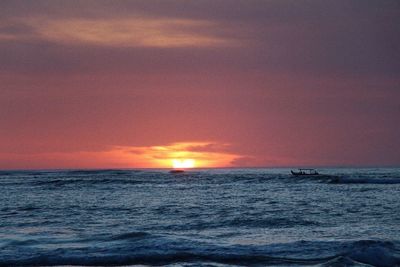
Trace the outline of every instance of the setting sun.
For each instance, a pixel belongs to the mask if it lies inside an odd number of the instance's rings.
[[[173,159],[172,162],[172,167],[175,169],[190,168],[194,168],[195,166],[195,160],[193,159]]]

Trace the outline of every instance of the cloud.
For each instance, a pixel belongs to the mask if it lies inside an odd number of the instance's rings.
[[[204,20],[169,18],[136,17],[124,18],[94,18],[90,19],[76,18],[62,18],[58,19],[42,17],[35,17],[31,18],[15,19],[10,21],[4,22],[0,26],[0,40],[16,40],[34,36],[39,39],[52,42],[72,45],[76,44],[80,44],[114,47],[144,47],[167,48],[192,47],[213,47],[238,45],[237,41],[228,38],[216,33],[210,33],[207,29],[223,27],[215,22]],[[22,32],[18,29],[24,28]],[[29,28],[31,32],[29,35]]]
[[[26,23],[22,23],[18,21],[12,20],[7,20],[1,21],[0,19],[0,41],[15,41],[28,39],[35,38],[34,31],[33,33],[33,28]]]
[[[178,69],[185,72],[238,70],[242,72],[257,71],[270,73],[274,72],[323,76],[380,75],[396,77],[400,69],[399,39],[400,9],[396,1],[388,1],[379,5],[366,1],[361,4],[347,1],[335,1],[330,4],[304,1],[270,1],[191,1],[63,1],[62,5],[53,1],[8,1],[0,3],[0,23],[6,24],[0,32],[0,48],[3,52],[0,58],[3,69],[29,71],[36,70],[67,71],[127,71],[159,70],[165,71]],[[204,49],[217,47],[225,49]]]

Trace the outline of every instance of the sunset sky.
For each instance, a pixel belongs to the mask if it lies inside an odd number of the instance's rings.
[[[173,160],[194,160],[196,167],[355,166],[400,166],[400,1],[345,0],[340,1],[265,0],[140,0],[136,1],[66,0],[1,0],[0,5],[0,169],[124,168],[171,167]]]

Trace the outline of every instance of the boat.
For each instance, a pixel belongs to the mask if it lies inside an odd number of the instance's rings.
[[[313,176],[320,175],[317,170],[309,168],[301,168],[299,169],[297,170],[299,171],[295,171],[291,170],[292,175],[297,176]]]
[[[295,176],[296,177],[306,177],[318,179],[327,179],[331,181],[331,182],[335,182],[339,181],[340,177],[341,176],[328,174],[323,174],[319,173],[316,169],[308,168],[301,168],[296,171],[291,170],[291,174]]]

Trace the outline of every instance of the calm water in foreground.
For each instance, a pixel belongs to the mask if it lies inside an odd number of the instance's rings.
[[[0,266],[21,265],[35,266],[52,265],[153,265],[186,266],[267,266],[400,266],[400,169],[326,169],[322,172],[341,176],[338,180],[307,178],[296,178],[290,175],[288,169],[226,169],[222,170],[194,170],[181,174],[171,174],[164,170],[52,171],[0,171]]]

